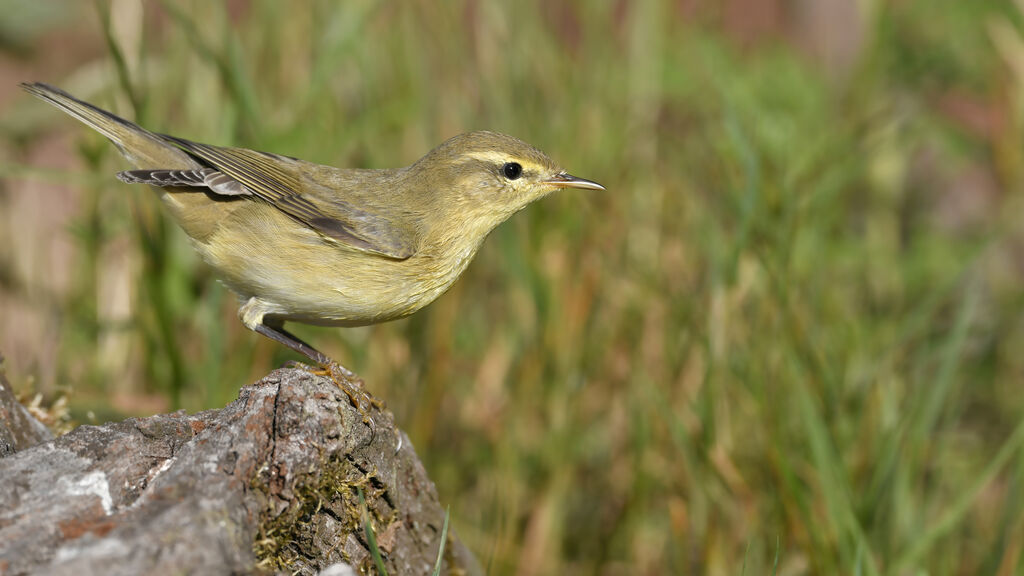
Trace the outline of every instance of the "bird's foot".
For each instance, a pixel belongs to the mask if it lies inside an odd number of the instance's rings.
[[[351,404],[359,413],[363,421],[375,431],[375,424],[369,413],[369,408],[384,409],[386,404],[369,394],[365,389],[365,382],[354,373],[338,363],[333,361],[321,363],[318,368],[297,362],[288,362],[287,367],[300,369],[315,375],[329,377],[347,396]]]

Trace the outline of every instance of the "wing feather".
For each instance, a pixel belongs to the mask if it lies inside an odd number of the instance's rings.
[[[170,136],[160,136],[211,167],[210,171],[199,170],[189,183],[201,176],[202,184],[218,192],[229,194],[250,194],[277,208],[289,216],[331,239],[354,248],[394,259],[407,259],[415,253],[415,243],[406,230],[396,226],[388,219],[368,211],[359,209],[343,201],[332,201],[326,210],[301,192],[301,185],[298,170],[286,166],[295,160],[245,149],[212,146]],[[164,186],[197,184],[180,184],[146,182]],[[122,174],[133,174],[145,171],[130,171]],[[143,182],[137,176],[131,182]]]

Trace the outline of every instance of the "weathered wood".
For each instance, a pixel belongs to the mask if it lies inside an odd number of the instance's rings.
[[[224,408],[189,415],[182,412],[97,426],[82,426],[57,439],[0,458],[0,574],[204,574],[270,572],[312,574],[338,563],[350,564],[359,573],[375,573],[362,518],[370,517],[386,568],[392,574],[430,574],[437,556],[444,513],[435,491],[405,434],[395,428],[390,413],[364,405],[371,424],[354,408],[345,392],[331,380],[299,369],[282,369],[241,390],[238,400]],[[450,530],[442,573],[477,574],[482,572],[473,557]]]
[[[0,458],[12,454],[53,438],[49,430],[29,413],[27,409],[18,402],[2,368],[0,368]],[[4,363],[3,358],[0,354],[0,364]]]

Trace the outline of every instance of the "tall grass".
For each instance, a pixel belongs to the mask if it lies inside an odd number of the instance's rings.
[[[864,3],[863,42],[854,68],[841,74],[826,68],[781,36],[741,46],[723,32],[716,2],[694,12],[672,2],[335,2],[149,3],[116,0],[82,14],[104,46],[102,55],[59,77],[23,78],[51,81],[153,128],[196,140],[253,147],[340,166],[387,167],[407,164],[450,135],[474,129],[502,130],[532,142],[576,174],[605,183],[606,193],[562,192],[526,210],[493,233],[473,265],[449,293],[411,320],[351,330],[295,327],[295,331],[361,374],[409,432],[451,513],[453,527],[494,574],[796,574],[1021,573],[1024,536],[1024,336],[1022,178],[1022,16],[1011,3],[922,0]],[[137,402],[155,395],[189,411],[224,405],[241,386],[295,355],[245,330],[235,318],[236,301],[214,279],[147,191],[118,183],[111,174],[125,165],[103,140],[25,98],[1,124],[12,159],[3,161],[6,197],[43,180],[75,184],[80,209],[68,230],[75,250],[69,288],[49,299],[36,296],[13,272],[3,274],[7,297],[60,318],[53,381],[69,389],[75,413],[146,412]],[[78,163],[71,180],[46,174],[46,163],[25,167],[38,136],[48,130],[73,131]],[[127,278],[129,313],[113,312],[111,278]],[[15,262],[18,244],[0,261]]]

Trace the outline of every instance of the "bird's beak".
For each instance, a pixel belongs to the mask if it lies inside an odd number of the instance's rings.
[[[596,182],[573,176],[563,172],[543,181],[543,183],[563,188],[575,188],[593,190],[605,190],[605,187]]]

